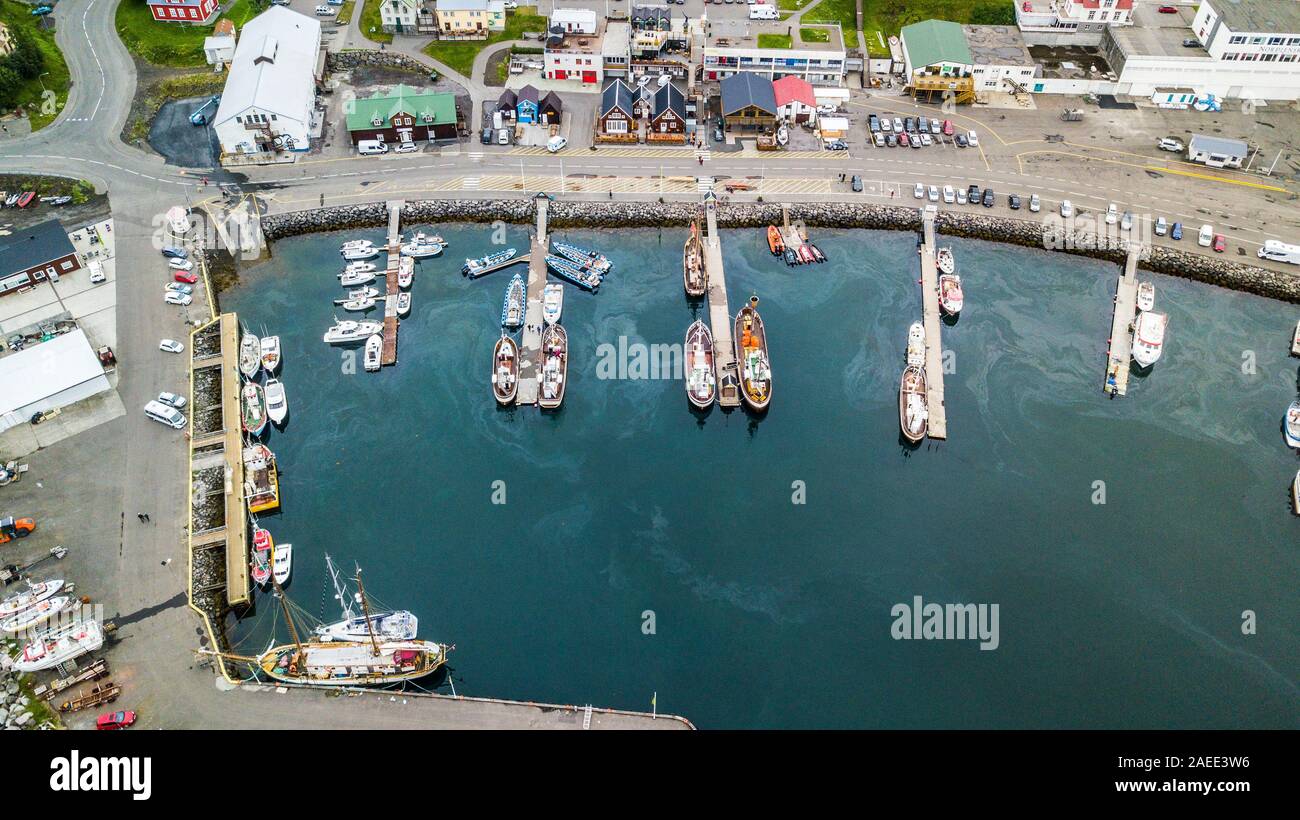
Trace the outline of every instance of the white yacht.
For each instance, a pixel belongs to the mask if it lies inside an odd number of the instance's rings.
[[[924,326],[922,322],[914,322],[909,328],[908,334],[906,363],[911,366],[923,366],[925,362],[926,339]]]
[[[358,615],[352,604],[361,602],[361,594],[350,594],[339,578],[330,556],[326,554],[327,567],[332,577],[335,589],[335,597],[341,608],[342,620],[317,626],[314,633],[321,641],[341,641],[362,642],[369,641],[372,635],[382,641],[400,641],[416,639],[418,620],[411,612],[403,610],[379,612]]]
[[[276,543],[272,548],[272,569],[275,582],[281,587],[287,584],[290,576],[292,565],[292,543]]]
[[[351,312],[365,312],[375,307],[376,299],[372,297],[359,297],[361,298],[342,300],[338,304],[345,310]]]
[[[63,595],[46,599],[31,607],[0,622],[0,632],[12,634],[35,629],[60,614],[75,608],[76,602],[71,596]]]
[[[260,339],[261,359],[261,364],[268,374],[274,374],[281,362],[281,344],[279,336],[265,336]]]
[[[380,322],[373,321],[336,320],[335,325],[328,329],[322,339],[329,344],[349,344],[366,341],[372,335],[381,333],[383,327]]]
[[[61,579],[56,579],[37,583],[28,582],[28,588],[24,591],[15,593],[0,601],[0,617],[8,617],[22,612],[57,594],[63,587],[65,582]]]
[[[14,663],[14,668],[20,672],[34,672],[52,668],[102,647],[104,640],[103,630],[96,620],[84,620],[46,633],[26,645]]]
[[[1284,422],[1284,434],[1286,442],[1290,447],[1300,449],[1300,398],[1291,403],[1287,410]]]
[[[401,255],[419,259],[431,257],[441,254],[446,245],[445,241],[439,236],[418,232],[409,242],[401,244]]]
[[[1145,310],[1139,316],[1135,324],[1132,348],[1132,356],[1139,366],[1145,368],[1151,366],[1161,357],[1167,321],[1165,314]]]
[[[359,285],[366,285],[376,280],[376,273],[372,271],[355,271],[345,270],[343,273],[339,274],[340,284],[345,287],[353,287]]]
[[[560,283],[549,283],[544,286],[543,293],[543,316],[545,325],[556,324],[560,322],[563,307],[564,289]]]
[[[267,382],[264,389],[267,414],[273,423],[280,425],[287,416],[288,411],[287,400],[284,387],[281,381],[275,378],[271,378]]]
[[[379,370],[381,366],[383,339],[381,335],[377,333],[367,339],[364,352],[364,369],[368,372],[374,372]]]
[[[342,250],[343,259],[350,261],[361,261],[374,258],[379,255],[380,249],[372,245]]]
[[[1142,311],[1148,311],[1152,310],[1154,305],[1155,292],[1154,283],[1147,281],[1138,284],[1136,296],[1136,301],[1138,309]]]
[[[400,260],[397,278],[399,287],[404,289],[411,287],[413,282],[414,266],[414,258],[407,256],[403,256]]]
[[[261,347],[259,338],[255,334],[248,332],[242,334],[239,350],[238,365],[240,371],[246,378],[251,379],[256,376],[261,366]]]

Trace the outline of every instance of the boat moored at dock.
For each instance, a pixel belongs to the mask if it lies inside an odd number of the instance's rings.
[[[1300,449],[1300,398],[1290,404],[1284,417],[1283,428],[1286,443],[1289,447]]]
[[[501,319],[502,327],[513,330],[523,326],[526,303],[526,292],[523,278],[519,274],[515,274],[509,282],[504,296]]]
[[[273,452],[264,444],[256,443],[243,449],[244,475],[244,493],[250,512],[256,513],[277,510],[280,505],[278,479],[278,473]]]
[[[919,442],[926,434],[928,427],[928,413],[925,370],[922,366],[909,364],[905,367],[900,381],[899,404],[899,413],[900,429],[904,437],[912,443]]]
[[[411,287],[413,283],[414,271],[414,258],[407,256],[400,257],[397,279],[398,287],[404,289]]]
[[[754,411],[765,411],[770,404],[772,393],[772,376],[765,328],[761,317],[757,310],[759,299],[753,295],[748,303],[738,312],[734,320],[733,338],[740,369],[741,392],[744,402]]]
[[[964,295],[960,276],[954,273],[945,273],[938,276],[939,302],[940,308],[945,314],[955,317],[959,315],[964,305]]]
[[[494,395],[498,403],[502,405],[514,404],[518,388],[519,353],[517,343],[510,336],[503,333],[494,346],[493,357],[493,368],[491,380]]]
[[[333,300],[336,306],[342,306],[346,303],[357,300],[374,299],[379,296],[378,288],[366,287],[350,290],[345,298]]]
[[[282,382],[274,377],[267,381],[264,389],[266,404],[266,413],[270,420],[278,426],[283,423],[288,414],[287,396]]]
[[[1139,283],[1136,293],[1136,302],[1138,310],[1143,311],[1148,311],[1153,310],[1155,294],[1155,288],[1153,283],[1149,281],[1144,281]]]
[[[462,274],[472,278],[476,278],[495,271],[514,263],[518,254],[516,248],[507,248],[476,259],[466,259],[462,269]]]
[[[261,359],[261,365],[267,373],[273,375],[279,367],[281,362],[281,344],[279,336],[263,336],[260,341]]]
[[[769,225],[767,231],[767,239],[770,252],[774,255],[779,256],[783,254],[785,250],[785,244],[779,228],[775,225]]]
[[[280,543],[273,546],[271,554],[271,561],[272,575],[276,585],[282,587],[288,583],[292,567],[292,543]]]
[[[1161,313],[1146,311],[1139,314],[1134,327],[1132,347],[1132,358],[1142,368],[1151,367],[1161,357],[1167,322],[1167,316]]]
[[[352,248],[344,248],[341,253],[344,259],[351,262],[356,261],[362,261],[372,259],[379,255],[380,251],[378,247],[371,245],[365,245]]]
[[[445,663],[448,646],[421,640],[397,641],[376,641],[334,641],[291,644],[274,647],[258,658],[258,665],[267,676],[280,682],[326,686],[351,686],[382,685],[417,679],[433,673]]]
[[[375,281],[377,277],[375,271],[354,271],[346,270],[339,274],[340,285],[344,287],[354,287],[360,285],[366,285]]]
[[[49,632],[28,643],[14,662],[13,668],[20,672],[34,672],[53,668],[102,647],[104,640],[103,630],[98,621],[88,619],[76,622]]]
[[[364,351],[364,370],[368,372],[374,372],[380,370],[383,344],[383,339],[382,335],[375,333],[367,338]]]
[[[597,290],[601,283],[600,275],[588,269],[581,268],[565,258],[550,254],[546,254],[545,260],[547,267],[557,276],[585,289],[593,292]]]
[[[440,236],[426,234],[420,231],[408,242],[401,245],[400,253],[404,256],[420,259],[432,257],[440,255],[446,246],[446,242]]]
[[[372,297],[361,297],[361,298],[342,300],[338,302],[338,306],[349,312],[365,312],[374,308],[376,304],[376,298]]]
[[[329,344],[344,345],[366,341],[371,335],[381,333],[383,327],[381,323],[373,321],[336,320],[335,325],[328,329],[323,337],[323,341]]]
[[[397,295],[396,300],[397,313],[399,317],[404,318],[408,316],[410,312],[412,304],[412,296],[410,292],[402,292]]]
[[[563,308],[564,288],[560,283],[547,283],[543,289],[543,316],[544,324],[556,324],[560,322]]]
[[[697,319],[688,328],[685,339],[686,390],[690,403],[700,409],[708,409],[714,402],[716,395],[716,376],[714,364],[714,342],[709,327],[702,321]]]
[[[241,338],[239,350],[238,367],[245,378],[251,379],[255,377],[261,367],[261,347],[259,337],[249,332],[244,332]]]
[[[951,274],[955,272],[955,259],[950,247],[942,247],[937,250],[935,255],[936,265],[940,273],[945,274]]]
[[[403,641],[415,639],[418,631],[418,618],[407,610],[386,611],[357,615],[352,606],[353,601],[361,603],[361,595],[350,596],[345,585],[340,581],[330,556],[326,553],[325,558],[335,589],[335,599],[340,603],[342,618],[334,622],[317,626],[313,632],[320,641],[340,641],[363,642],[375,638],[380,640]]]
[[[926,338],[924,324],[918,321],[913,323],[909,326],[906,356],[907,365],[922,367],[925,363],[926,347]]]
[[[272,536],[267,530],[255,525],[253,533],[253,548],[251,566],[251,576],[254,582],[261,586],[266,585],[271,579],[273,575],[271,564],[271,557],[273,553],[274,543]]]
[[[241,406],[242,410],[241,419],[244,431],[254,437],[259,436],[266,428],[268,421],[265,392],[261,384],[249,383],[244,385],[241,394]]]
[[[375,247],[373,240],[364,239],[359,240],[350,240],[343,243],[340,248],[340,252],[346,252],[350,250],[355,250]]]
[[[562,404],[566,388],[568,359],[567,352],[567,332],[560,324],[553,324],[545,327],[542,336],[542,349],[543,363],[540,380],[541,391],[538,401],[540,407],[544,409],[556,409]]]
[[[690,232],[684,246],[683,253],[683,266],[684,288],[687,295],[691,297],[699,297],[704,296],[707,290],[707,273],[698,220],[691,222]]]
[[[608,258],[596,251],[586,249],[569,243],[552,240],[551,247],[553,253],[565,259],[582,268],[589,269],[602,276],[610,272],[612,264]]]

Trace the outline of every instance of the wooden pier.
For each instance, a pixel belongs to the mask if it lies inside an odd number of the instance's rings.
[[[1137,310],[1136,298],[1137,288],[1136,268],[1143,247],[1133,243],[1129,248],[1124,270],[1119,277],[1114,302],[1114,310],[1108,348],[1106,371],[1103,389],[1107,394],[1125,396],[1129,377],[1134,324]]]
[[[547,206],[550,198],[543,194],[539,194],[534,198],[537,221],[536,232],[530,247],[525,324],[522,336],[516,403],[522,405],[534,405],[538,404],[539,386],[538,380],[541,366],[541,340],[543,323],[543,292],[547,278],[546,256],[548,244],[547,231]]]
[[[398,283],[398,273],[401,261],[400,250],[401,241],[400,226],[400,216],[404,201],[395,200],[387,202],[389,215],[386,276],[386,294],[384,315],[383,342],[381,358],[381,366],[395,365],[397,361],[397,344],[399,321],[397,306],[397,301],[400,290]]]
[[[928,208],[922,210],[923,228],[923,240],[920,250],[924,324],[926,336],[926,360],[925,364],[927,391],[928,429],[927,435],[934,439],[946,439],[946,413],[944,393],[943,363],[937,265],[936,260],[935,211]]]
[[[736,407],[741,404],[738,369],[732,334],[732,318],[729,309],[720,240],[716,219],[716,199],[711,192],[705,196],[706,228],[703,244],[708,282],[707,292],[709,305],[711,331],[714,339],[714,359],[718,392],[717,402],[723,407]]]
[[[789,212],[788,205],[782,205],[782,224],[780,231],[784,245],[798,253],[799,248],[806,243],[804,238],[796,226],[791,226],[789,218]]]

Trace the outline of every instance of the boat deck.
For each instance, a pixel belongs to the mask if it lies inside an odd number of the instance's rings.
[[[928,437],[941,440],[946,439],[946,414],[944,390],[940,311],[938,288],[938,274],[936,258],[935,211],[923,210],[923,242],[920,254],[921,262],[924,328],[926,332],[926,357],[925,364],[927,387]]]
[[[706,229],[703,245],[708,281],[707,295],[709,304],[710,323],[714,341],[714,361],[718,387],[718,404],[723,407],[736,407],[742,404],[738,389],[733,394],[723,390],[724,374],[729,372],[736,376],[735,383],[739,384],[737,364],[732,336],[732,318],[729,308],[722,254],[716,219],[716,203],[711,195],[706,198]]]
[[[1103,390],[1109,394],[1122,396],[1126,394],[1130,370],[1130,359],[1132,350],[1133,328],[1137,310],[1136,300],[1138,283],[1136,276],[1137,263],[1141,253],[1141,245],[1130,245],[1124,269],[1119,278],[1116,291]]]
[[[547,251],[547,198],[540,196],[535,199],[537,211],[537,231],[530,248],[525,323],[522,338],[516,403],[522,405],[534,405],[538,404],[541,349],[541,333],[544,322],[543,315],[543,292],[547,278],[547,269],[545,258]]]

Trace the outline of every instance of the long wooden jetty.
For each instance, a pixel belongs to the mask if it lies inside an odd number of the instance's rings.
[[[516,403],[522,405],[534,405],[538,403],[542,327],[544,323],[543,312],[543,292],[547,277],[546,257],[548,243],[547,232],[547,206],[550,200],[545,194],[538,194],[534,200],[536,207],[536,232],[530,247],[525,323],[522,338]]]
[[[946,439],[946,413],[944,395],[943,364],[937,264],[936,259],[935,211],[928,208],[922,210],[923,236],[920,251],[922,280],[923,316],[926,338],[926,370],[928,425],[927,435],[934,439]]]
[[[1106,371],[1103,389],[1107,394],[1122,396],[1126,395],[1130,369],[1130,359],[1132,351],[1133,329],[1137,307],[1136,303],[1137,287],[1136,268],[1142,249],[1141,245],[1130,244],[1124,270],[1118,280],[1114,302],[1114,310],[1108,348]]]
[[[400,248],[401,244],[400,217],[404,201],[394,200],[387,203],[389,216],[388,230],[386,278],[386,291],[381,366],[395,365],[397,361],[397,340],[400,321],[398,316],[397,303],[399,293],[398,276],[401,261]]]
[[[705,196],[706,229],[703,244],[708,282],[707,290],[709,306],[711,330],[714,341],[714,358],[718,391],[718,404],[723,407],[738,407],[741,402],[737,364],[732,336],[732,319],[729,309],[722,253],[716,218],[716,199],[711,192]]]

